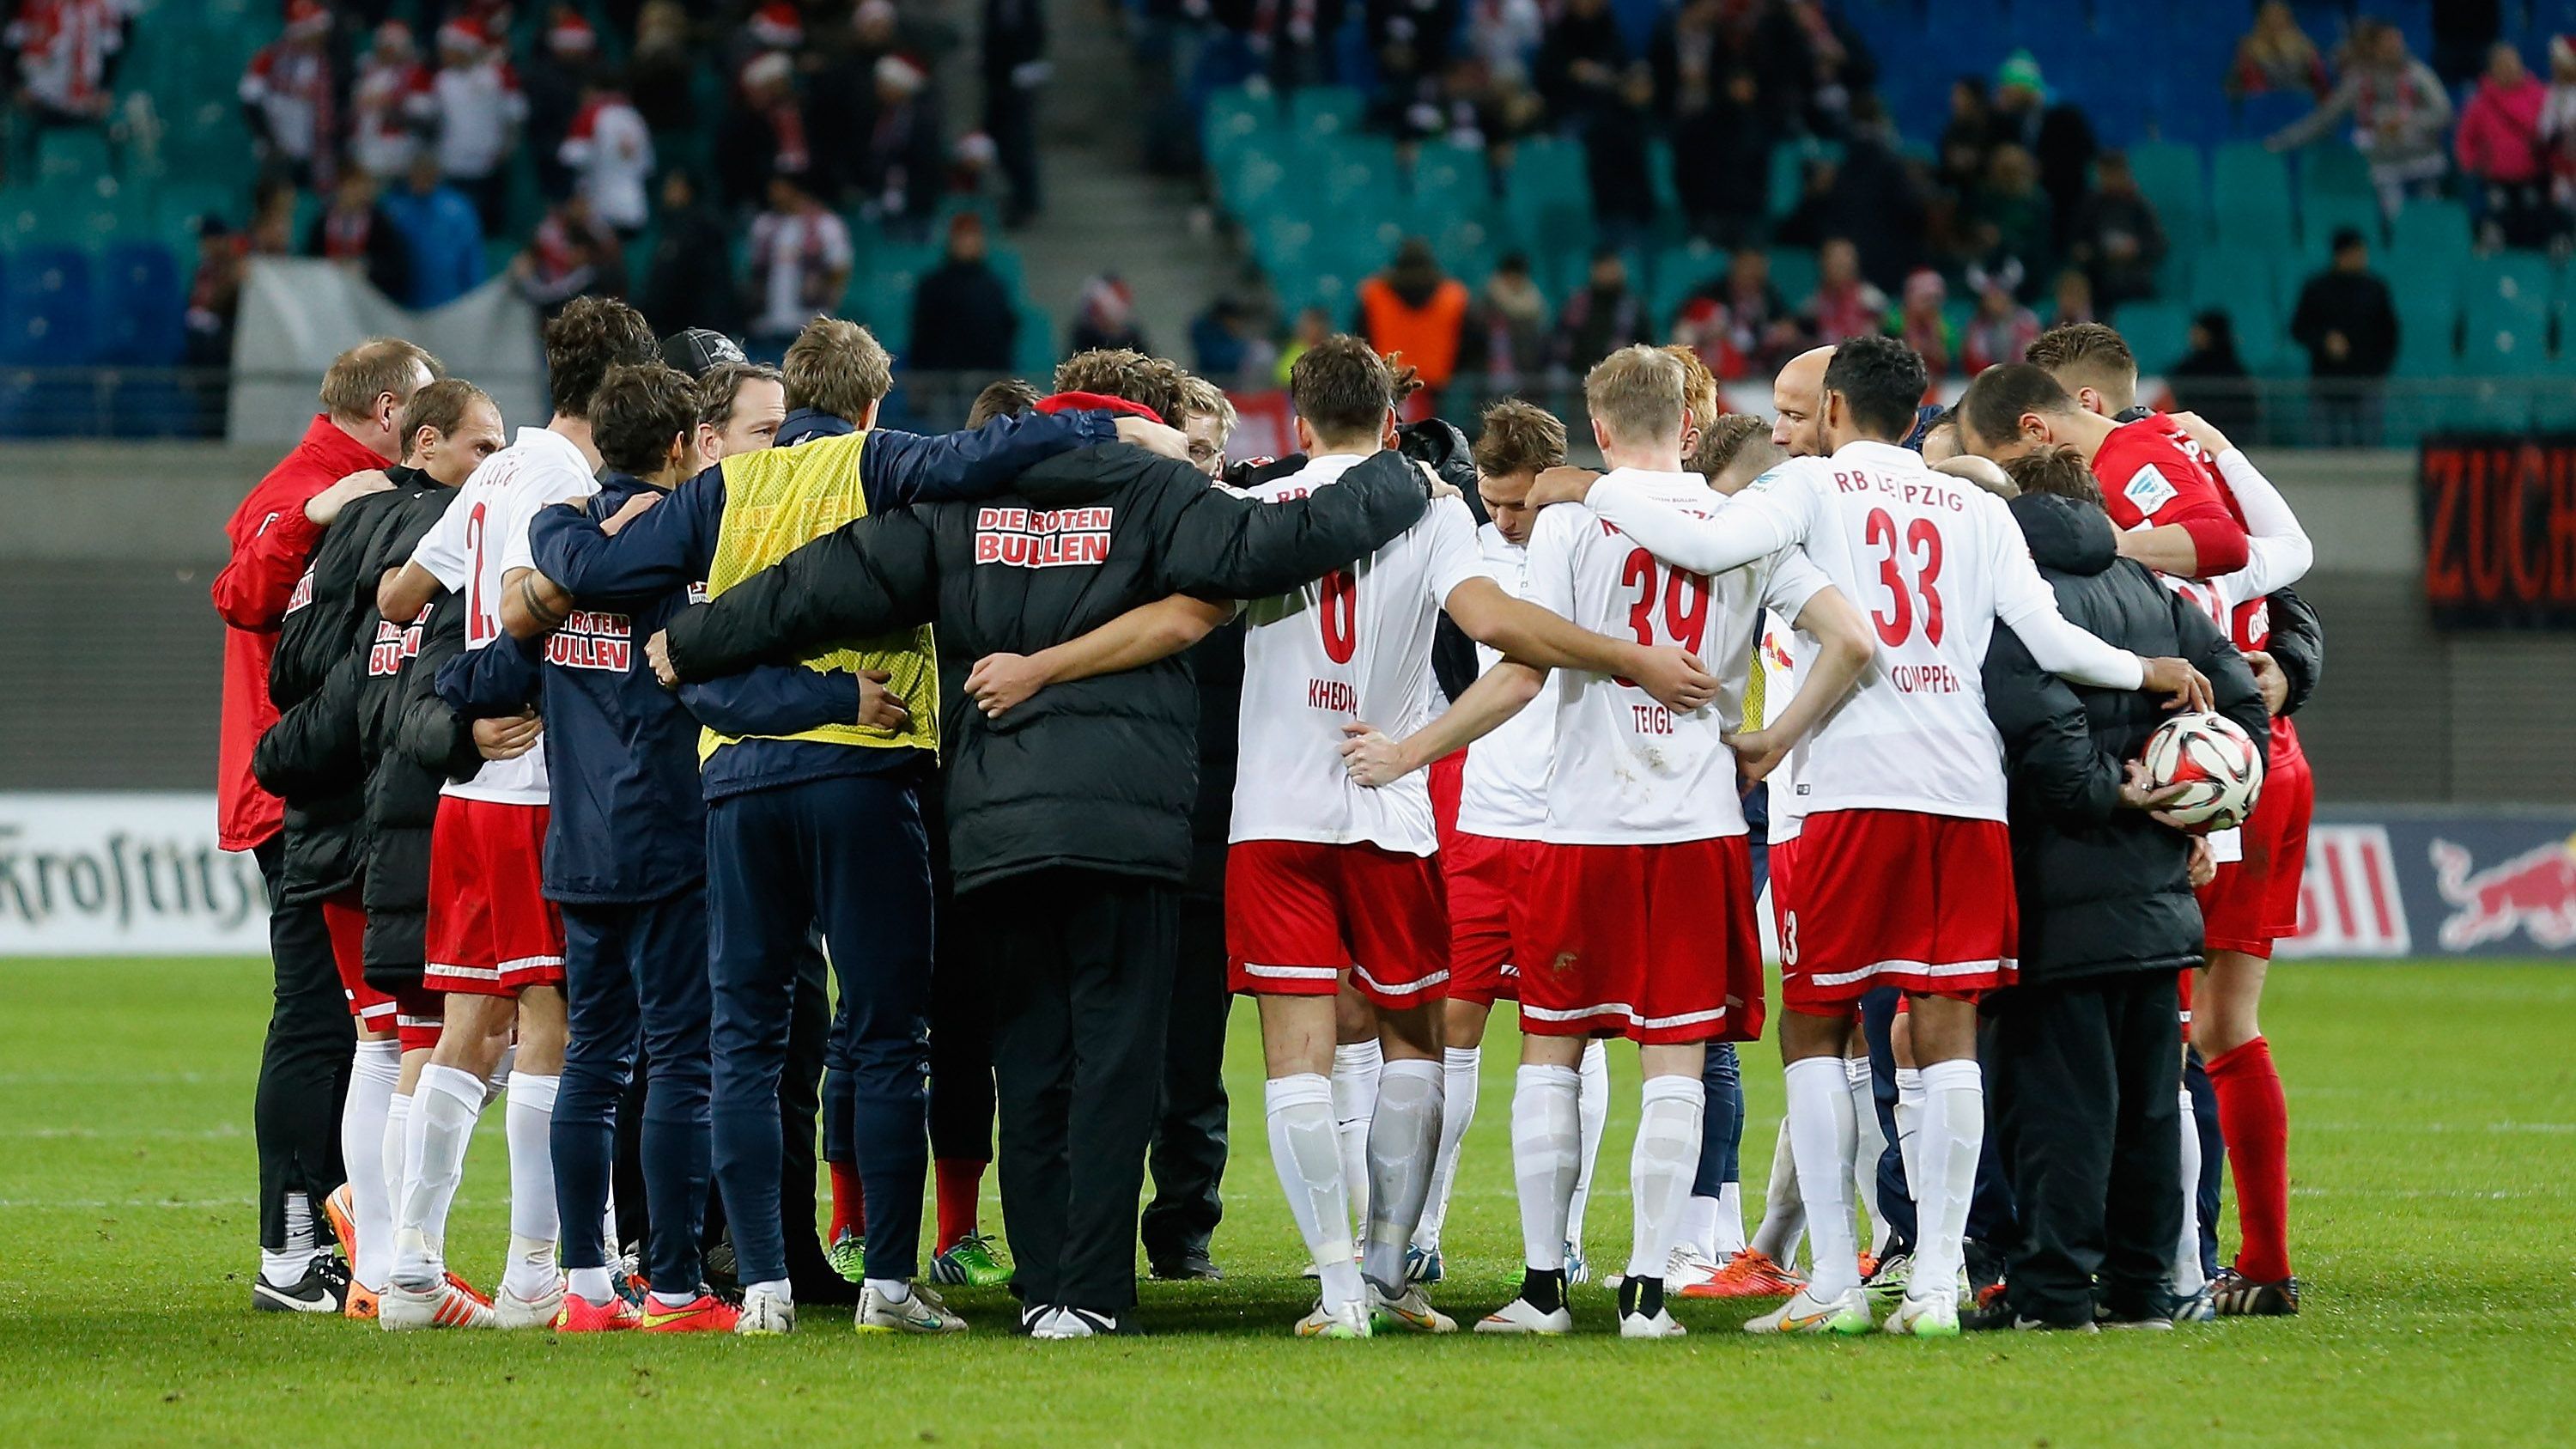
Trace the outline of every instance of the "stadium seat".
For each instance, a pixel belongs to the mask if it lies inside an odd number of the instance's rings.
[[[1222,169],[1228,159],[1244,147],[1272,139],[1280,130],[1279,111],[1274,98],[1265,92],[1257,96],[1246,87],[1226,87],[1215,92],[1208,99],[1201,130],[1203,150],[1210,163]]]
[[[154,367],[172,366],[179,362],[185,343],[185,294],[172,254],[156,242],[125,242],[109,247],[100,256],[96,270],[95,360],[103,364]]]
[[[2338,230],[2347,227],[2360,231],[2376,257],[2382,247],[2383,219],[2376,197],[2329,193],[2308,195],[2303,200],[2301,220],[2302,242],[2301,252],[2311,269],[2325,266],[2331,259],[2331,240]]]
[[[1770,280],[1791,309],[1800,307],[1817,288],[1819,271],[1816,253],[1811,249],[1788,247],[1772,247],[1767,252]]]
[[[2301,198],[2325,195],[2356,197],[2375,197],[2376,193],[2366,160],[2351,146],[2320,143],[2307,148],[2298,155],[2298,188]]]
[[[2128,342],[2142,373],[2159,375],[2181,359],[2189,349],[2190,311],[2182,304],[2165,301],[2139,301],[2118,308],[2112,323]]]
[[[2473,247],[2472,230],[2465,210],[2456,202],[2438,199],[2410,201],[2396,216],[2390,226],[2390,260],[2404,255],[2426,267],[2456,271],[2466,267]]]
[[[2464,269],[2461,293],[2464,305],[2473,312],[2491,299],[2509,306],[2533,306],[2545,312],[2556,305],[2559,283],[2557,272],[2545,254],[2509,251],[2472,259]]]
[[[111,176],[114,170],[110,146],[103,132],[85,129],[49,129],[38,135],[36,145],[36,176],[43,181],[87,181]]]
[[[59,367],[84,365],[91,361],[94,347],[88,258],[83,252],[66,246],[31,246],[20,250],[11,259],[0,298],[0,363],[17,366]]]
[[[2195,147],[2164,141],[2144,141],[2129,149],[2128,160],[2142,192],[2154,206],[2167,233],[2179,250],[2198,244],[2204,234],[2208,209],[2200,152]]]
[[[1365,107],[1364,99],[1356,89],[1339,86],[1312,86],[1299,88],[1290,95],[1290,114],[1292,131],[1301,141],[1310,144],[1346,136],[1357,132]]]
[[[2467,307],[2463,339],[2462,371],[2471,376],[2534,377],[2548,373],[2548,306],[2535,300],[2491,294],[2473,299]]]
[[[2221,145],[2214,159],[2211,206],[2215,235],[2221,244],[2275,250],[2288,250],[2294,239],[2291,196],[2282,159],[2254,143],[2232,142]]]

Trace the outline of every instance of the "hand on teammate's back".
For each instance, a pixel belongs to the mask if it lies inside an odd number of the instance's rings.
[[[488,761],[506,761],[524,755],[537,744],[542,732],[541,722],[531,710],[517,715],[477,719],[472,726],[472,734],[479,754]]]
[[[1116,432],[1121,441],[1134,444],[1158,455],[1189,462],[1189,451],[1186,435],[1174,428],[1145,418],[1121,415],[1115,419]]]
[[[1721,737],[1735,753],[1743,790],[1759,784],[1785,760],[1792,741],[1768,731],[1754,731]]]
[[[1031,656],[1013,653],[996,653],[982,657],[972,668],[965,684],[966,690],[987,717],[997,719],[1033,696],[1048,684],[1045,671]]]
[[[1714,700],[1720,683],[1692,652],[1670,644],[1645,650],[1632,676],[1633,682],[1667,708],[1686,713],[1698,710]]]
[[[2226,435],[2195,412],[2184,411],[2171,414],[2172,419],[2213,461],[2232,449],[2233,445]]]
[[[2243,656],[2252,672],[2260,695],[2268,715],[2278,716],[2286,703],[2289,685],[2286,675],[2273,655],[2266,650],[2244,651]]]
[[[1413,770],[1403,743],[1387,736],[1367,723],[1353,722],[1342,726],[1346,738],[1341,751],[1351,781],[1365,788],[1384,788]]]
[[[2168,695],[2167,710],[2206,712],[2211,709],[2213,696],[2208,679],[2186,660],[2174,657],[2142,658],[2144,678],[2140,688],[2145,692]]]
[[[1590,487],[1601,475],[1590,470],[1564,465],[1539,471],[1528,495],[1527,506],[1535,510],[1560,503],[1585,501]]]
[[[603,536],[614,537],[629,523],[659,503],[665,495],[656,489],[648,489],[633,496],[600,525]]]
[[[1462,490],[1441,478],[1429,464],[1416,460],[1416,465],[1426,481],[1426,496],[1434,502],[1452,498],[1464,498]]]
[[[319,526],[327,527],[334,523],[347,503],[360,496],[391,490],[394,484],[383,470],[370,469],[346,476],[322,490],[306,502],[304,510],[308,520]]]
[[[862,727],[894,732],[903,728],[909,721],[908,711],[900,699],[886,687],[891,678],[890,673],[881,670],[863,669],[857,672],[860,682],[860,706],[855,721]]]

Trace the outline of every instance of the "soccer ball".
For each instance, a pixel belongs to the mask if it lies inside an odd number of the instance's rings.
[[[2161,807],[2162,812],[2183,823],[2189,833],[2200,834],[2237,827],[2250,815],[2260,794],[2266,751],[2233,721],[2214,713],[2183,714],[2166,722],[2150,737],[2141,756],[2151,792],[2179,784],[2186,787],[2179,798]]]

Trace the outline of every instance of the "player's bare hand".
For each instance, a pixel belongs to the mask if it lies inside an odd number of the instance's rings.
[[[1698,710],[1715,699],[1720,684],[1693,653],[1674,646],[1661,646],[1642,650],[1627,676],[1667,708],[1686,713]]]
[[[2196,836],[2190,840],[2187,870],[2187,881],[2195,890],[2209,885],[2215,878],[2217,866],[2213,851],[2205,838]]]
[[[2132,760],[2126,763],[2126,777],[2120,791],[2120,803],[2123,808],[2156,811],[2178,799],[2189,787],[2184,784],[2174,784],[2159,788],[2153,787],[2143,762]]]
[[[2143,658],[2146,673],[2140,689],[2146,692],[2167,695],[2167,710],[2205,712],[2211,708],[2213,696],[2208,679],[2187,661],[2173,657]]]
[[[506,761],[523,755],[536,745],[541,735],[542,725],[533,712],[524,712],[518,715],[485,718],[474,721],[471,730],[478,753],[488,761]]]
[[[1740,734],[1722,736],[1723,740],[1735,751],[1743,784],[1746,789],[1765,780],[1785,759],[1789,752],[1790,740],[1767,731],[1752,731]]]
[[[347,503],[360,496],[391,490],[394,485],[386,473],[375,468],[348,475],[315,494],[303,507],[309,521],[319,526],[327,527],[334,523]]]
[[[2268,714],[2278,716],[2286,703],[2289,687],[2287,677],[2275,657],[2266,651],[2245,651],[2243,657],[2253,673],[2259,694]]]
[[[1404,743],[1391,738],[1366,723],[1354,722],[1342,726],[1345,739],[1340,750],[1352,782],[1367,788],[1383,788],[1413,771]]]
[[[909,714],[901,699],[886,687],[892,677],[886,671],[863,669],[858,672],[861,703],[855,720],[861,727],[895,732],[909,723]]]
[[[1602,475],[1590,470],[1562,465],[1540,471],[1528,495],[1527,506],[1536,509],[1560,503],[1585,501],[1591,485]]]
[[[2171,414],[2173,420],[2213,461],[2235,447],[2222,431],[2195,412],[2184,411]]]
[[[1140,446],[1153,453],[1185,462],[1189,461],[1188,441],[1184,433],[1169,426],[1141,417],[1122,415],[1115,419],[1114,426],[1120,440]]]
[[[1010,710],[1024,703],[1051,683],[1046,667],[1033,656],[1011,653],[996,653],[980,658],[969,673],[966,690],[988,717],[998,719]]]
[[[1426,496],[1433,501],[1455,498],[1463,498],[1463,493],[1459,488],[1441,479],[1429,464],[1416,460],[1416,467],[1425,481]]]
[[[648,661],[658,681],[667,689],[676,689],[680,681],[669,655],[667,631],[656,631],[647,642]]]
[[[632,497],[600,525],[603,535],[614,537],[628,524],[660,503],[666,495],[658,489],[645,489]]]
[[[1984,490],[2006,498],[2017,496],[2018,489],[2003,468],[1992,460],[1973,454],[1962,454],[1931,465],[1934,471],[1968,481]]]

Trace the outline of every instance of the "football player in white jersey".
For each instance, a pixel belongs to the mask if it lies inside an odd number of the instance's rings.
[[[1723,732],[1741,716],[1753,644],[1767,604],[1819,638],[1811,687],[1777,724],[1774,739],[1794,739],[1860,675],[1872,652],[1859,615],[1795,549],[1720,580],[1669,568],[1582,507],[1543,513],[1531,537],[1530,596],[1581,624],[1632,632],[1640,642],[1678,646],[1707,661],[1724,681],[1715,709],[1670,711],[1613,673],[1565,670],[1552,680],[1516,661],[1492,668],[1411,751],[1416,758],[1478,736],[1545,692],[1553,752],[1542,841],[1528,868],[1520,927],[1522,1056],[1512,1113],[1525,1254],[1524,1284],[1516,1299],[1478,1324],[1478,1332],[1553,1335],[1571,1331],[1560,1245],[1576,1169],[1576,1063],[1588,1037],[1619,1035],[1639,1042],[1644,1079],[1642,1118],[1631,1160],[1633,1239],[1619,1290],[1621,1335],[1657,1339],[1681,1334],[1664,1303],[1665,1276],[1699,1163],[1706,1043],[1758,1030],[1762,985],[1746,826],[1737,797],[1738,761]],[[1700,476],[1682,468],[1686,372],[1673,356],[1641,345],[1616,351],[1586,378],[1594,436],[1615,476],[1692,514],[1716,516],[1725,505]],[[1757,755],[1744,768],[1758,779],[1777,759]]]
[[[549,1136],[567,1027],[562,989],[563,927],[540,882],[549,797],[545,753],[531,749],[445,787],[433,829],[424,987],[445,994],[445,1029],[416,1085],[395,1209],[395,1256],[378,1315],[386,1330],[450,1327],[536,1328],[551,1325],[564,1295]],[[590,397],[611,367],[654,361],[658,344],[640,314],[618,301],[582,297],[548,325],[546,341],[554,413],[546,429],[528,428],[476,470],[388,590],[421,590],[415,571],[463,597],[468,653],[506,640],[498,618],[505,573],[528,566],[527,525],[538,509],[592,494],[599,461],[586,419]],[[505,1118],[511,1168],[511,1252],[491,1307],[476,1302],[445,1275],[444,1232],[475,1122],[516,1030]]]
[[[1911,1034],[1927,1094],[1921,1130],[1918,1241],[1907,1294],[1885,1323],[1890,1333],[1956,1335],[1964,1223],[1983,1131],[1982,1083],[1974,1056],[1975,998],[2014,979],[2015,928],[2000,742],[1984,710],[1980,669],[1995,622],[2009,623],[2044,667],[2093,688],[2150,689],[2207,707],[2207,684],[2181,659],[2141,660],[2066,623],[2001,500],[1930,469],[1902,446],[1928,382],[1922,358],[1896,340],[1869,336],[1841,344],[1827,368],[1818,423],[1829,457],[1785,462],[1713,517],[1697,517],[1614,475],[1596,484],[1570,478],[1560,486],[1671,566],[1720,574],[1794,545],[1870,613],[1879,664],[1808,741],[1798,788],[1804,815],[1793,904],[1783,923],[1783,1031],[1793,1155],[1814,1251],[1811,1283],[1748,1331],[1865,1332],[1872,1325],[1849,1218],[1849,1165],[1856,1125],[1841,1056],[1853,1002],[1876,985],[1897,985],[1913,1001]],[[1748,754],[1762,759],[1774,746],[1756,739]]]
[[[1416,526],[1371,556],[1298,592],[1249,605],[1239,767],[1225,889],[1232,988],[1259,998],[1268,1078],[1266,1104],[1274,1166],[1320,1275],[1320,1303],[1297,1327],[1301,1336],[1366,1337],[1378,1321],[1421,1332],[1455,1329],[1405,1277],[1404,1256],[1426,1199],[1440,1133],[1443,1091],[1439,1009],[1450,960],[1428,790],[1418,777],[1378,791],[1353,784],[1341,758],[1348,726],[1383,720],[1408,734],[1429,710],[1433,627],[1442,608],[1472,637],[1517,657],[1650,679],[1682,709],[1707,700],[1715,683],[1686,652],[1592,634],[1506,594],[1483,570],[1464,502],[1439,499]],[[1263,500],[1299,497],[1334,482],[1391,438],[1400,382],[1366,342],[1343,334],[1306,351],[1290,372],[1298,441],[1310,464],[1251,490]],[[1367,1262],[1357,1265],[1328,1077],[1336,1038],[1334,1000],[1345,974],[1375,1010],[1385,1059],[1368,1146]]]

